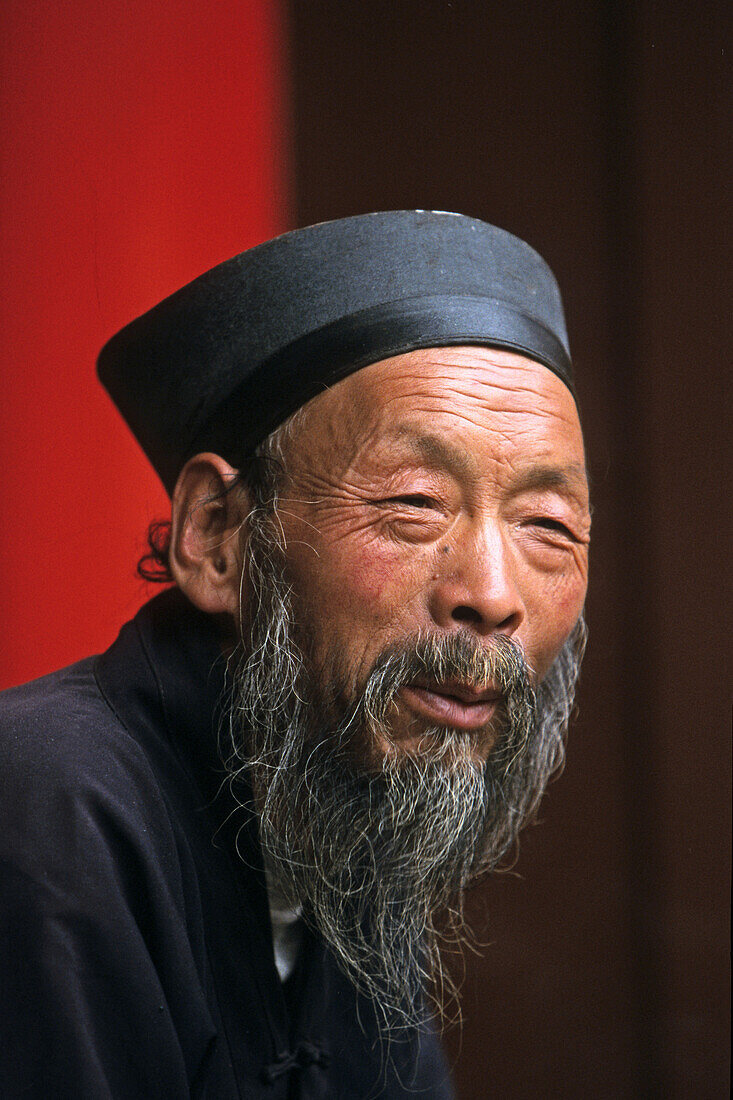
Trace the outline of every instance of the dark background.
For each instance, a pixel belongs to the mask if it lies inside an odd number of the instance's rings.
[[[566,771],[545,797],[538,826],[527,829],[515,873],[492,879],[471,899],[471,911],[490,947],[468,962],[463,1031],[449,1036],[461,1098],[728,1097],[728,991],[729,751],[727,418],[730,335],[730,28],[723,3],[480,2],[433,0],[293,1],[289,4],[296,225],[374,210],[418,207],[459,211],[499,224],[527,240],[547,258],[563,287],[588,447],[595,509],[588,619],[592,633]]]

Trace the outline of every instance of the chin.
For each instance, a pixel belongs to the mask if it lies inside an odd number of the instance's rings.
[[[496,741],[493,731],[473,731],[469,733],[448,727],[442,728],[427,728],[421,733],[411,733],[401,736],[383,737],[370,754],[370,770],[378,770],[407,759],[413,760],[417,765],[453,767],[471,765],[483,768]]]

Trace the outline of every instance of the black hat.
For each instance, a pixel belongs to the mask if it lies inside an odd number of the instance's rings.
[[[548,367],[572,390],[572,368],[560,294],[552,272],[537,253],[513,235],[475,219],[443,212],[399,211],[351,217],[287,233],[218,265],[125,327],[104,346],[98,361],[98,374],[170,493],[187,458],[203,450],[215,451],[237,466],[279,423],[323,389],[369,363],[419,348],[471,344],[514,350]]]

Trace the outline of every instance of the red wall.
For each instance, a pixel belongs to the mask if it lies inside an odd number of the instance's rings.
[[[147,593],[133,573],[149,518],[166,514],[166,496],[94,376],[94,359],[103,341],[134,316],[212,265],[288,227],[287,131],[284,32],[277,0],[242,0],[210,5],[192,0],[173,0],[161,5],[133,0],[69,0],[61,5],[45,0],[5,0],[0,18],[0,156],[3,168],[0,184],[0,327],[2,346],[0,402],[0,687],[43,673],[106,646]]]

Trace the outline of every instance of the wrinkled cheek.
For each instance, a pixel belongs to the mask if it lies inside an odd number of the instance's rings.
[[[356,621],[378,624],[392,620],[415,589],[414,568],[407,567],[403,559],[399,559],[387,549],[383,550],[371,547],[335,561],[330,587],[333,598],[339,601],[339,610],[347,613]]]
[[[340,720],[345,712],[356,700],[377,658],[387,645],[395,640],[394,621],[400,617],[409,601],[405,583],[406,569],[398,567],[392,556],[367,549],[358,554],[321,555],[318,569],[303,578],[307,593],[300,584],[294,583],[294,605],[299,628],[304,629],[307,636],[306,662],[318,682],[318,689],[324,700],[330,700],[326,716],[332,723]],[[353,750],[362,763],[373,747],[363,744],[360,734]]]
[[[316,673],[339,684],[360,680],[384,645],[392,625],[410,599],[407,590],[405,561],[397,561],[393,548],[371,541],[362,546],[346,539],[318,545],[316,554],[291,559],[287,572],[292,588],[296,629],[304,642]]]
[[[585,586],[574,586],[568,590],[564,588],[557,591],[549,605],[539,618],[541,625],[535,640],[534,653],[529,655],[531,663],[537,672],[539,679],[543,679],[549,670],[575,626],[583,608],[585,592]]]
[[[394,608],[396,602],[399,598],[398,587],[394,569],[389,562],[379,558],[368,559],[365,555],[364,560],[346,571],[342,578],[341,591],[345,606],[358,619],[379,620],[388,615],[389,610]]]

